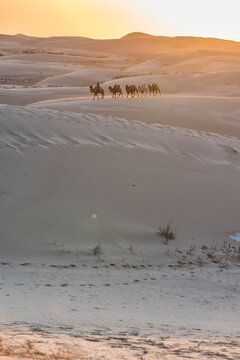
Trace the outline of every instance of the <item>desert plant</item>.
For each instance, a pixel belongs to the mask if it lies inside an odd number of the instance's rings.
[[[176,237],[176,232],[177,231],[173,230],[173,226],[171,222],[169,220],[165,226],[161,226],[160,225],[158,234],[166,240],[166,244],[169,240],[174,240]]]
[[[100,257],[100,255],[102,252],[101,244],[98,242],[98,244],[93,250],[93,254],[96,256]]]

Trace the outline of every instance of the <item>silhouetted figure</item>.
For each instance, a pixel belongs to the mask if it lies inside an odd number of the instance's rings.
[[[90,92],[94,94],[93,99],[94,100],[97,95],[98,100],[99,98],[99,94],[103,95],[101,97],[103,100],[104,98],[104,89],[101,87],[99,82],[97,82],[97,84],[94,88],[91,84],[90,88]]]

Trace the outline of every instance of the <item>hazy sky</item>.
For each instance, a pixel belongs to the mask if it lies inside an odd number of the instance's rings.
[[[11,34],[21,33],[39,36],[64,35],[86,36],[97,38],[113,38],[120,37],[130,32],[140,31],[158,35],[167,35],[171,36],[184,35],[224,38],[240,41],[240,0],[141,0],[28,0],[0,0],[0,33]]]

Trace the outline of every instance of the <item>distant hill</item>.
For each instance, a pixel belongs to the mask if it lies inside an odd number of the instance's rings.
[[[131,33],[130,33],[122,37],[121,39],[129,39],[144,38],[150,38],[155,36],[146,33],[138,32],[133,32]]]
[[[122,54],[126,53],[133,54],[161,54],[165,53],[174,54],[182,54],[197,51],[213,51],[236,52],[240,52],[240,42],[213,38],[193,37],[180,37],[182,36],[175,37],[155,36],[139,32],[135,32],[128,34],[119,39],[100,40],[83,37],[71,37],[65,36],[55,37],[32,37],[21,34],[13,35],[0,35],[0,41],[14,42],[23,47],[32,47],[47,50],[65,50],[63,49],[85,50],[111,54]]]
[[[23,41],[30,39],[34,38],[33,37],[22,34],[11,35],[1,34],[0,35],[0,41],[9,42],[21,43]]]

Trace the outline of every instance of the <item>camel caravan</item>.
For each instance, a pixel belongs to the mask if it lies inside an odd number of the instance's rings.
[[[161,95],[161,91],[157,83],[153,83],[148,85],[142,84],[138,86],[134,85],[125,85],[126,95],[127,99],[129,97],[136,97],[134,96],[140,97],[149,96],[147,95],[154,96]],[[99,82],[97,82],[97,84],[94,88],[91,84],[90,89],[90,91],[93,95],[93,99],[94,101],[97,96],[97,99],[104,99],[105,93],[103,88],[101,87]],[[116,83],[113,87],[109,86],[109,91],[111,95],[112,93],[112,98],[118,98],[123,97],[123,92],[120,85]]]

